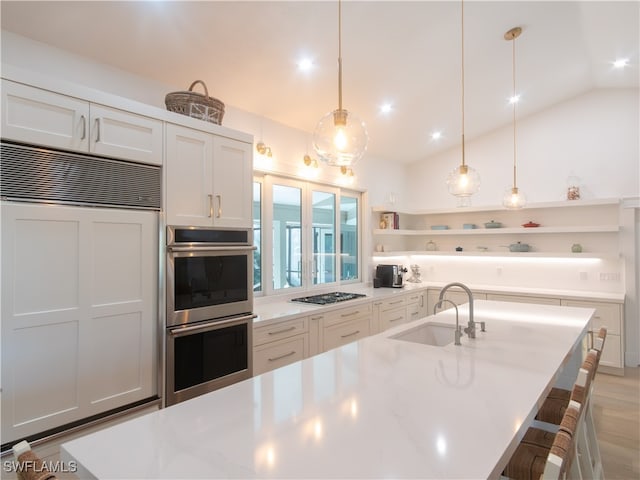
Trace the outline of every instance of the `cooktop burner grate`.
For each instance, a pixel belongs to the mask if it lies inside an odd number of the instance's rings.
[[[329,293],[302,297],[294,298],[290,301],[297,302],[314,304],[319,305],[323,305],[332,304],[353,299],[365,297],[367,296],[365,294],[361,294],[342,292],[333,292]]]

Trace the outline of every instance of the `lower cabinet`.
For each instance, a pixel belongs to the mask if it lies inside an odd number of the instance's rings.
[[[624,349],[623,306],[619,304],[600,302],[566,300],[562,300],[562,305],[595,309],[595,313],[591,321],[589,329],[589,347],[593,346],[593,339],[597,334],[601,327],[607,327],[607,335],[604,347],[600,361],[599,369],[607,373],[624,374]]]
[[[487,300],[503,301],[507,302],[526,303],[549,305],[561,305],[561,300],[558,298],[543,297],[529,296],[516,295],[504,294],[493,294],[489,293],[485,296]]]
[[[370,315],[362,318],[356,318],[337,324],[324,327],[322,337],[322,351],[327,351],[366,337],[370,335]]]
[[[465,304],[469,301],[467,293],[460,289],[450,289],[445,294],[444,299],[459,305]],[[428,310],[427,314],[434,314],[433,308],[438,302],[441,289],[428,289],[427,298],[427,306]],[[474,300],[486,300],[487,296],[485,293],[473,292],[473,296]],[[437,310],[440,311],[454,307],[448,302],[444,302],[442,306]]]
[[[307,357],[308,333],[303,333],[287,339],[270,342],[266,344],[254,347],[253,354],[253,369],[254,375],[258,375],[303,359]]]
[[[394,295],[393,297],[377,301],[373,303],[372,333],[377,333],[382,332],[392,327],[407,322],[407,299],[405,295],[399,296]]]
[[[370,303],[360,304],[328,312],[324,316],[320,330],[319,345],[320,353],[335,348],[371,335],[372,305],[370,301]]]
[[[309,356],[309,335],[308,331],[309,321],[307,316],[290,319],[282,322],[274,323],[264,326],[255,326],[253,333],[253,374],[258,375],[303,359]]]
[[[428,315],[427,305],[426,298],[426,290],[421,290],[421,291],[409,293],[406,297],[406,302],[407,322],[419,319],[424,317]]]

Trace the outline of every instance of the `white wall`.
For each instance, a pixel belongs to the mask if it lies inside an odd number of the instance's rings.
[[[529,202],[558,201],[566,198],[566,178],[572,174],[581,178],[581,198],[637,197],[640,193],[639,150],[639,89],[598,89],[562,103],[530,117],[517,120],[517,151],[518,185],[527,196]],[[466,162],[478,171],[481,177],[481,189],[472,199],[473,206],[500,205],[504,190],[511,186],[513,159],[513,128],[508,126],[466,143]],[[412,208],[441,208],[456,207],[455,199],[447,193],[445,182],[447,174],[462,162],[460,149],[454,149],[413,164],[407,169]]]

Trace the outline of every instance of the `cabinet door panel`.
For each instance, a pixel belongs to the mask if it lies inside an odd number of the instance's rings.
[[[492,300],[508,302],[527,303],[537,304],[552,305],[560,305],[560,299],[554,298],[539,297],[529,296],[522,296],[506,294],[487,294],[487,300]]]
[[[229,227],[243,227],[250,228],[252,224],[252,170],[253,166],[251,145],[246,143],[224,137],[216,136],[214,139],[213,170],[214,220],[214,225]]]
[[[380,331],[384,331],[390,328],[401,324],[407,322],[407,315],[406,308],[403,307],[398,309],[381,312],[380,317]]]
[[[3,138],[34,144],[76,151],[88,151],[89,127],[89,104],[85,101],[12,82],[2,80],[2,134]]]
[[[254,327],[253,336],[253,341],[254,345],[258,345],[298,335],[307,332],[307,317],[302,317],[262,327],[260,326]]]
[[[307,356],[307,351],[306,344],[308,340],[307,334],[303,334],[291,338],[269,343],[255,348],[253,356],[253,366],[254,376],[289,364],[301,360]]]
[[[323,347],[322,351],[326,351],[352,342],[370,335],[370,317],[365,317],[330,326],[324,329]]]
[[[203,132],[167,123],[166,194],[167,225],[196,226],[213,226],[213,188],[212,181],[213,135]]]
[[[619,368],[623,368],[622,348],[621,339],[620,335],[609,335],[608,333],[600,361],[600,365],[610,367]]]
[[[133,161],[161,165],[163,148],[163,123],[159,120],[104,106],[92,104],[90,108],[91,118],[91,134],[90,151],[97,154]]]

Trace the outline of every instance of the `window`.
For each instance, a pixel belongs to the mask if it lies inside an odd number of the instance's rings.
[[[254,258],[254,291],[267,294],[282,292],[286,289],[303,289],[349,281],[360,281],[360,193],[347,192],[335,187],[266,175],[255,179],[253,204],[254,216],[254,243],[257,248]]]
[[[253,241],[256,248],[254,252],[253,269],[253,291],[258,292],[262,291],[262,278],[261,255],[261,243],[262,203],[262,182],[254,182],[253,185]]]

